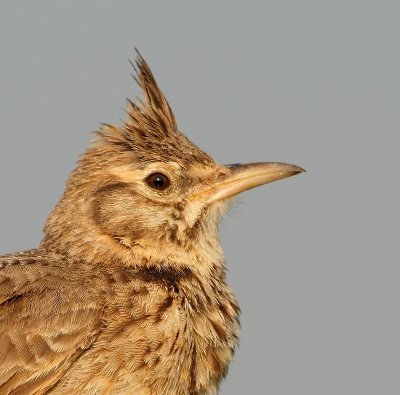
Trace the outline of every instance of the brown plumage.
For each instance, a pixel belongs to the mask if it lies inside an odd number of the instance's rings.
[[[244,190],[301,172],[298,166],[276,163],[221,166],[178,131],[174,116],[145,61],[138,54],[137,79],[144,93],[144,101],[137,104],[128,101],[128,118],[122,127],[103,125],[95,141],[82,157],[69,179],[63,196],[47,221],[44,238],[38,249],[0,257],[0,394],[117,394],[158,395],[215,394],[231,360],[238,341],[238,305],[225,280],[224,260],[218,233],[218,223],[232,196]]]

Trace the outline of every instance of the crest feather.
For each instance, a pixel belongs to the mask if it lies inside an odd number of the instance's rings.
[[[164,95],[158,86],[156,81],[147,63],[139,52],[140,51],[136,50],[137,55],[136,62],[136,66],[131,61],[131,64],[136,73],[134,78],[143,91],[145,100],[144,103],[139,100],[141,105],[138,106],[129,100],[128,115],[135,117],[138,111],[140,112],[145,109],[150,109],[163,116],[168,123],[171,129],[176,129],[177,127],[176,121],[174,115],[170,106]]]
[[[178,131],[174,115],[164,95],[158,86],[152,73],[147,63],[136,49],[137,56],[135,64],[131,63],[136,73],[133,77],[143,91],[144,99],[137,99],[136,103],[127,99],[127,111],[128,118],[121,127],[115,127],[104,123],[99,133],[102,141],[97,143],[110,143],[120,149],[134,152],[140,161],[167,161],[173,158],[182,162],[191,163],[195,161],[207,164],[215,163],[208,155],[187,139],[188,138]]]

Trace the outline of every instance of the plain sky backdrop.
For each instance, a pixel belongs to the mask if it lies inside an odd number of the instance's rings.
[[[181,130],[220,162],[285,161],[305,167],[308,173],[247,192],[240,198],[222,224],[222,234],[229,272],[229,281],[243,308],[241,344],[220,393],[224,395],[262,394],[281,395],[398,395],[400,391],[400,287],[399,230],[400,216],[399,159],[400,144],[400,0],[282,1],[19,1],[3,0],[0,4],[0,181],[0,251],[4,253],[34,247],[41,241],[43,222],[63,191],[65,180],[101,122],[120,123],[124,116],[125,98],[141,94],[131,78],[128,58],[133,58],[135,45],[146,58],[174,110]]]

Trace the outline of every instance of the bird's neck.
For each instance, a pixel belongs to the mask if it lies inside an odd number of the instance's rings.
[[[112,237],[103,233],[86,220],[84,216],[75,215],[67,218],[56,212],[62,208],[57,208],[50,217],[45,230],[45,236],[42,242],[41,247],[50,252],[54,252],[64,256],[67,261],[79,264],[85,263],[96,265],[119,265],[133,269],[150,268],[160,269],[173,267],[180,271],[188,267],[195,274],[203,278],[220,277],[224,275],[224,258],[217,228],[199,233],[195,241],[182,246],[166,240],[156,240],[151,237],[144,237],[134,243]]]

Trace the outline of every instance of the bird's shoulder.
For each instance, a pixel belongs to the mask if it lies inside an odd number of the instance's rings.
[[[84,267],[74,269],[58,255],[38,250],[33,250],[0,257],[0,393],[43,393],[44,389],[49,388],[62,377],[68,369],[93,343],[100,333],[102,325],[101,317],[103,305],[100,294],[90,282],[97,280],[82,272]]]
[[[51,294],[62,293],[75,300],[74,294],[81,299],[87,297],[88,299],[94,295],[98,288],[100,293],[101,288],[107,286],[103,284],[106,280],[104,274],[101,270],[95,270],[89,265],[82,262],[71,262],[65,257],[59,254],[39,249],[37,249],[0,256],[0,305],[6,303],[11,304],[16,297],[20,298],[24,296],[34,297],[35,294],[40,293],[44,295],[48,293]],[[87,286],[91,283],[95,283],[98,286]]]

